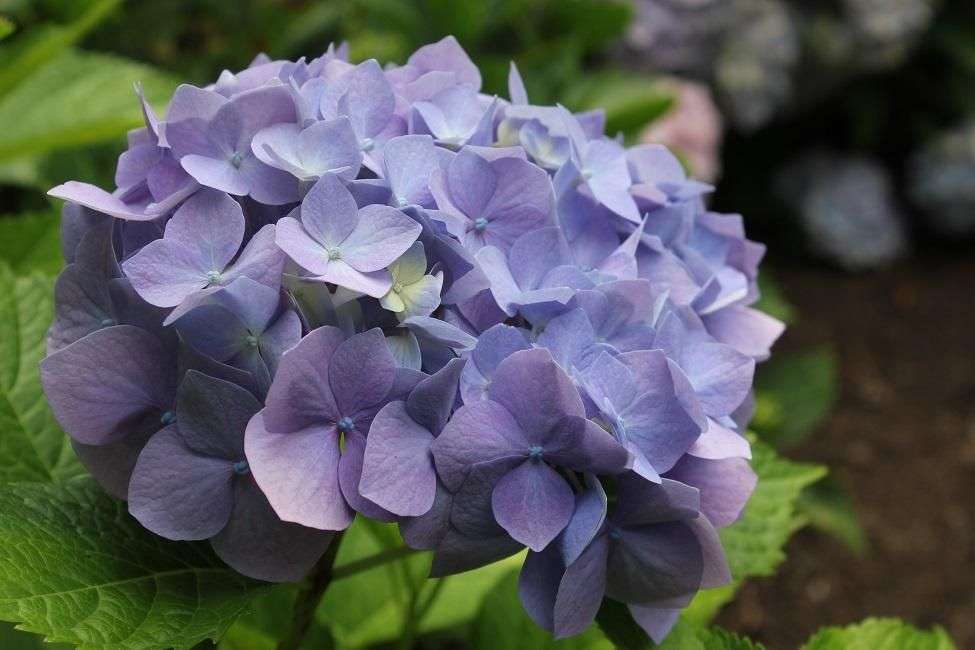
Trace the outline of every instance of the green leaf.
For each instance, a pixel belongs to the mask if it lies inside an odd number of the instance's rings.
[[[7,125],[0,132],[0,165],[19,158],[121,137],[129,130],[143,125],[141,109],[133,90],[133,83],[142,82],[149,102],[165,102],[176,83],[167,76],[147,66],[113,56],[67,50],[62,56],[53,60],[0,98],[0,124]]]
[[[860,623],[842,628],[836,627],[826,628],[818,632],[803,646],[801,650],[952,650],[956,647],[946,632],[939,626],[930,631],[922,631],[896,619],[868,619]]]
[[[0,41],[2,41],[13,33],[15,29],[14,23],[5,17],[0,16]]]
[[[60,247],[59,216],[54,211],[50,212],[29,213],[15,216],[0,216],[0,262],[5,262],[17,273],[36,271],[52,274],[57,273],[63,265]]]
[[[66,26],[48,26],[27,46],[21,49],[16,57],[0,70],[0,96],[2,96],[23,80],[33,75],[38,68],[61,54],[70,46],[99,24],[117,7],[121,4],[122,0],[98,0],[90,5],[78,19]]]
[[[40,383],[38,365],[45,352],[45,333],[52,319],[53,284],[51,279],[37,274],[17,279],[7,266],[0,263],[0,483],[16,481],[45,481],[64,480],[84,474],[68,440],[56,422],[44,398]]]
[[[4,650],[69,650],[72,646],[61,644],[54,644],[46,643],[43,638],[37,635],[17,630],[14,625],[4,622],[0,622],[0,647]]]
[[[517,592],[518,571],[509,569],[506,574],[487,594],[482,603],[476,620],[472,626],[470,642],[472,650],[612,650],[614,646],[602,633],[597,626],[592,626],[581,635],[558,641],[554,640],[549,632],[537,626],[527,615],[521,605]]]
[[[584,110],[602,108],[606,110],[606,132],[610,134],[621,132],[628,137],[636,136],[647,124],[667,112],[675,100],[672,95],[652,78],[632,74],[606,73],[585,76],[568,90],[565,96],[565,102],[575,110]]]
[[[796,353],[779,355],[759,368],[755,382],[757,398],[755,419],[752,425],[762,438],[780,448],[796,445],[806,438],[829,414],[838,397],[838,377],[837,360],[831,348],[822,347],[813,350]]]
[[[761,297],[754,307],[778,319],[787,324],[792,324],[796,322],[796,311],[794,307],[786,298],[778,282],[767,272],[760,272],[758,280]]]
[[[662,650],[763,650],[764,646],[743,637],[738,636],[719,628],[714,627],[706,628],[695,627],[682,622],[678,623],[665,640],[658,647]]]
[[[220,563],[206,543],[169,542],[148,532],[127,514],[125,504],[113,499],[88,480],[77,480],[63,485],[15,484],[0,487],[0,614],[0,619],[20,623],[19,628],[44,635],[51,641],[77,644],[83,650],[142,650],[190,648],[207,639],[218,639],[266,585],[243,577]]]
[[[826,468],[816,465],[797,463],[778,456],[767,444],[754,440],[752,466],[758,477],[758,484],[740,520],[719,532],[733,576],[737,580],[755,576],[769,576],[784,559],[784,546],[796,527],[796,504],[802,490],[826,475]]]
[[[735,597],[739,585],[737,581],[725,586],[699,591],[688,606],[681,614],[681,618],[690,624],[699,627],[705,627],[716,617],[721,608]]]
[[[413,612],[413,623],[418,634],[426,634],[445,630],[470,621],[477,615],[482,599],[506,573],[519,566],[524,556],[518,555],[461,575],[427,580],[431,557],[429,553],[417,553],[408,557],[376,567],[337,581],[331,585],[316,615],[319,622],[330,629],[340,647],[359,647],[400,638],[412,604],[423,603],[434,597],[428,608],[417,621],[418,611]],[[343,538],[336,562],[338,568],[403,544],[395,526],[385,526],[358,517]]]
[[[276,650],[279,639],[284,638],[292,621],[296,592],[296,586],[292,584],[279,584],[266,590],[251,601],[249,611],[236,620],[221,639],[218,646],[222,650]],[[301,645],[301,650],[329,650],[335,646],[326,628],[313,622]]]
[[[854,553],[861,556],[866,552],[868,544],[865,532],[860,524],[851,499],[839,484],[828,478],[812,486],[803,492],[798,503],[798,512],[813,528],[830,535],[842,542]]]

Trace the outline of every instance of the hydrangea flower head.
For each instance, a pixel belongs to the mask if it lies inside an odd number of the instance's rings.
[[[511,101],[482,94],[480,72],[455,39],[448,38],[417,50],[404,65],[352,64],[341,47],[312,60],[272,61],[266,56],[204,88],[182,85],[160,116],[144,104],[146,127],[132,134],[112,192],[72,181],[50,191],[65,201],[62,238],[67,265],[56,284],[56,310],[40,375],[52,409],[89,471],[148,529],[171,539],[207,539],[224,562],[248,576],[271,581],[299,581],[357,516],[398,524],[406,544],[433,553],[431,575],[441,576],[476,568],[530,548],[521,578],[521,597],[532,618],[559,637],[583,631],[605,597],[622,601],[651,636],[660,640],[696,591],[729,580],[715,529],[735,522],[756,483],[741,419],[757,362],[765,358],[783,326],[755,309],[758,264],[765,249],[745,238],[742,217],[709,212],[704,201],[711,187],[687,177],[676,157],[659,145],[626,146],[604,134],[604,114],[531,104],[515,67],[510,68]]]

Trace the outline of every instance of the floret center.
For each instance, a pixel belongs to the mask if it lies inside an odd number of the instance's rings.
[[[375,144],[374,140],[371,138],[365,138],[360,142],[360,147],[363,152],[369,152],[374,148]]]
[[[328,248],[327,251],[327,256],[329,261],[334,261],[339,260],[343,257],[341,251],[337,248]]]
[[[530,460],[538,462],[541,461],[543,454],[543,447],[536,445],[531,447],[530,447],[528,456]]]
[[[215,270],[210,270],[212,271],[208,271],[206,277],[209,283],[212,284],[218,283],[221,277],[221,273]]]
[[[106,318],[101,321],[101,326],[106,327],[113,326],[117,324],[116,320],[111,318],[110,318]]]
[[[162,414],[160,418],[160,422],[165,426],[172,424],[176,421],[176,416],[175,412],[171,410],[167,410]]]
[[[253,334],[249,334],[244,337],[244,341],[245,345],[252,348],[256,348],[258,345],[258,341],[257,337]]]
[[[488,220],[483,217],[478,217],[474,222],[474,229],[476,232],[481,233],[485,231],[488,225]]]
[[[234,473],[238,475],[244,475],[249,473],[249,463],[245,460],[234,463],[233,468]]]
[[[347,417],[342,417],[337,423],[337,427],[338,431],[344,435],[349,433],[355,429],[355,425],[351,418]]]
[[[235,152],[230,159],[230,163],[234,168],[238,169],[242,163],[243,157],[241,153]]]
[[[403,283],[399,282],[395,282],[392,288],[395,293],[402,293],[405,287],[404,287]]]

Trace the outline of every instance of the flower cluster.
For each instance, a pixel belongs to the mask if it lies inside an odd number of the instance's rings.
[[[299,580],[357,514],[398,525],[408,545],[433,551],[433,575],[462,572],[529,548],[521,579],[521,598],[533,619],[559,636],[577,634],[591,622],[604,596],[628,604],[638,622],[659,640],[695,592],[730,580],[716,530],[737,519],[755,483],[742,426],[748,415],[753,371],[783,327],[752,307],[763,247],[745,239],[741,217],[708,212],[702,199],[711,187],[687,178],[676,158],[660,145],[625,146],[603,135],[604,114],[530,104],[516,68],[511,68],[509,100],[483,95],[479,71],[452,37],[416,50],[405,65],[382,68],[374,60],[352,65],[339,47],[312,61],[273,61],[265,57],[207,87],[179,86],[161,119],[145,104],[145,127],[131,134],[111,193],[72,181],[50,191],[64,200],[63,245],[68,264],[56,284],[56,312],[41,376],[51,406],[89,470],[145,527],[170,539],[209,540],[218,555],[243,574],[271,581]]]
[[[730,123],[746,132],[765,126],[784,111],[821,99],[824,92],[848,82],[850,76],[890,70],[904,61],[933,21],[938,3],[933,0],[839,0],[835,2],[804,2],[800,0],[637,0],[635,18],[625,38],[628,48],[626,64],[635,59],[656,71],[669,72],[708,82]]]
[[[909,166],[908,187],[911,198],[925,216],[925,224],[937,232],[950,237],[963,238],[975,232],[975,122],[970,121],[936,134],[911,157]]]
[[[883,166],[870,158],[846,156],[818,151],[803,156],[784,167],[777,177],[777,190],[783,203],[794,210],[805,233],[812,252],[851,272],[886,266],[904,254],[909,245],[908,234],[901,206],[896,197],[893,180]]]

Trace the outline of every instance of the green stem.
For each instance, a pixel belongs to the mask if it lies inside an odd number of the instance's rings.
[[[376,554],[336,567],[332,570],[332,580],[338,580],[349,577],[373,568],[419,552],[415,549],[405,546],[401,546],[382,551]]]
[[[338,533],[329,546],[327,550],[306,580],[299,589],[294,606],[291,625],[286,637],[278,645],[278,650],[298,650],[313,622],[315,613],[328,587],[335,578],[334,562],[337,555],[342,537],[342,533]]]
[[[417,621],[415,616],[416,612],[420,589],[414,582],[408,566],[404,563],[400,565],[404,586],[409,592],[407,607],[404,612],[403,627],[398,646],[402,650],[409,650],[413,647],[416,634]]]

